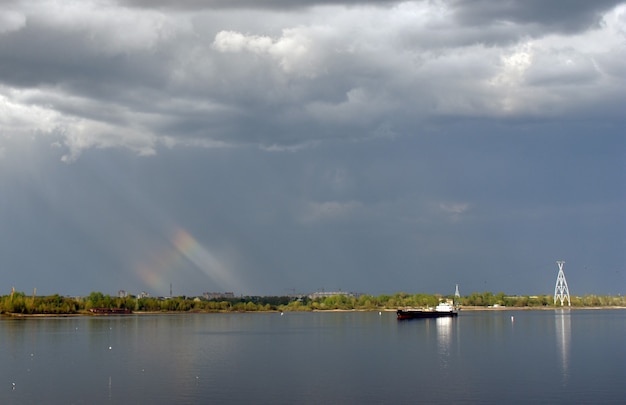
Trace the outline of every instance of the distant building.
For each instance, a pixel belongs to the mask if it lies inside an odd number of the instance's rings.
[[[342,291],[332,292],[320,291],[322,292],[315,292],[308,295],[308,298],[311,299],[325,298],[339,295],[349,297],[357,297],[360,295],[355,293]]]
[[[235,296],[233,292],[203,292],[203,297],[208,300],[221,299],[228,299],[235,298]]]
[[[118,297],[120,298],[124,298],[128,297],[128,293],[124,290],[119,290],[118,293]]]
[[[138,298],[146,298],[150,297],[150,294],[146,292],[142,291],[138,296]]]

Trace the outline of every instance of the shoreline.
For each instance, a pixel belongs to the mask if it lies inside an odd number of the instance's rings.
[[[464,306],[460,308],[464,311],[523,311],[528,310],[532,311],[535,310],[539,311],[556,310],[592,310],[615,309],[626,309],[626,306],[604,306],[582,307],[573,307],[567,306],[551,307],[547,306],[535,307],[508,307],[504,306],[494,307],[470,306]]]
[[[87,312],[83,313],[65,314],[36,314],[6,313],[0,314],[0,319],[27,319],[50,318],[91,317],[103,318],[104,317],[123,317],[149,315],[168,315],[191,314],[218,314],[241,313],[267,313],[312,312],[318,313],[357,312],[396,312],[398,308],[386,308],[384,309],[330,309],[326,310],[318,309],[307,311],[283,311],[279,310],[263,311],[138,311],[127,314],[95,314]],[[503,306],[495,307],[469,306],[464,306],[460,308],[461,312],[477,312],[492,311],[496,312],[509,311],[538,311],[561,310],[572,310],[576,311],[587,310],[626,310],[626,306],[605,306],[583,307],[507,307]]]

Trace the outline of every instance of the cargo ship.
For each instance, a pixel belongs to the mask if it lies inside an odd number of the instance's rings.
[[[442,302],[434,308],[412,309],[397,309],[397,320],[417,319],[428,318],[451,317],[456,317],[458,314],[460,309],[454,305],[450,302]]]
[[[130,314],[133,312],[129,309],[125,308],[91,308],[89,311],[94,314],[103,315],[115,315]]]

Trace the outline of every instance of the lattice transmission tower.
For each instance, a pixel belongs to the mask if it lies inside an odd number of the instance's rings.
[[[571,306],[570,297],[569,291],[566,279],[564,273],[563,268],[565,261],[557,261],[557,263],[559,270],[557,277],[555,288],[554,297],[554,304],[558,303],[557,302],[557,298],[561,303],[562,307],[565,299],[567,299],[568,306]]]

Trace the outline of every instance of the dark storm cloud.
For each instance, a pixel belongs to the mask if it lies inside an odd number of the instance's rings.
[[[535,25],[542,26],[541,31],[576,32],[598,27],[601,22],[602,14],[624,2],[617,0],[600,0],[596,1],[576,0],[561,0],[553,1],[531,0],[452,0],[448,3],[451,4],[459,21],[463,25],[473,25],[478,26],[499,23],[510,23],[526,25]]]
[[[551,33],[563,33],[572,34],[600,28],[605,23],[601,20],[605,13],[623,2],[617,1],[602,1],[594,2],[571,0],[548,2],[540,1],[504,1],[482,0],[477,1],[454,0],[441,2],[453,18],[441,22],[435,16],[425,24],[417,24],[401,29],[402,37],[407,46],[414,46],[424,49],[465,46],[476,44],[483,44],[487,46],[495,46],[511,44],[531,38],[541,37]]]
[[[259,1],[253,0],[185,0],[174,2],[163,0],[149,1],[151,0],[121,0],[119,4],[125,4],[132,7],[149,8],[157,7],[157,8],[194,11],[212,9],[257,9],[280,10],[294,10],[318,6],[332,5],[347,6],[370,5],[392,5],[400,2],[400,0],[299,0],[295,1],[285,0],[263,0]]]
[[[124,88],[131,84],[138,86],[157,87],[167,76],[167,68],[158,56],[147,52],[138,52],[131,55],[124,51],[104,51],[79,32],[64,32],[32,24],[19,31],[5,35],[0,41],[0,68],[2,72],[2,82],[20,87],[51,86],[59,85],[79,94],[88,88],[98,96],[97,92],[105,92],[104,88],[97,90],[99,85],[117,83]]]

